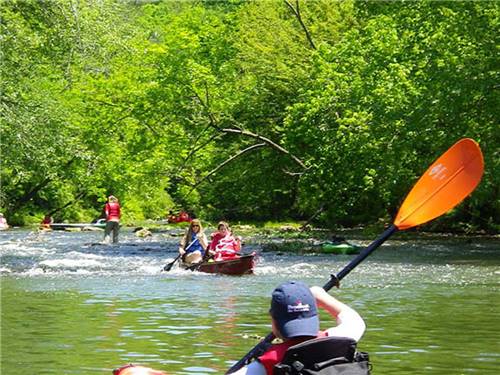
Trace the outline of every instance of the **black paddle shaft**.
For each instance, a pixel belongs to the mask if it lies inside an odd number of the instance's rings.
[[[399,229],[393,224],[388,228],[374,241],[346,266],[336,275],[331,275],[330,279],[323,287],[327,292],[334,286],[339,287],[339,282],[376,249]],[[275,337],[274,333],[270,333],[262,340],[241,359],[232,366],[225,374],[226,375],[233,373],[249,363],[250,360],[263,354],[271,342]]]
[[[393,234],[399,229],[393,224],[388,228],[374,241],[346,266],[336,275],[331,275],[331,279],[322,287],[328,292],[333,286],[339,287],[339,282],[346,276],[367,257]]]
[[[173,261],[164,266],[163,271],[167,271],[166,272],[170,271],[172,267],[175,263],[181,256],[181,254],[179,254]]]
[[[170,271],[172,267],[175,263],[176,262],[180,259],[182,255],[180,253],[173,261],[168,264],[164,266],[163,271],[167,271],[166,272]],[[196,240],[195,238],[185,249],[187,251],[196,241]]]

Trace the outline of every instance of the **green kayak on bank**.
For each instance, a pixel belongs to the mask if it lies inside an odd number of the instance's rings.
[[[321,252],[327,254],[344,254],[342,255],[358,254],[362,247],[357,245],[351,244],[346,242],[338,243],[326,242],[321,245]]]

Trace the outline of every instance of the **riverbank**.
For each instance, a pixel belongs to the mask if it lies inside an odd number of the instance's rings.
[[[302,222],[294,221],[272,222],[266,221],[264,222],[241,222],[233,223],[231,227],[235,235],[242,236],[246,243],[259,244],[275,243],[283,242],[292,252],[300,247],[312,247],[324,242],[335,242],[341,239],[362,246],[375,239],[384,231],[385,227],[378,223],[373,225],[350,228],[328,228],[309,225],[304,227]],[[392,238],[400,238],[406,240],[418,239],[431,241],[436,239],[441,240],[446,238],[452,240],[473,242],[478,240],[493,241],[500,241],[500,234],[489,234],[482,231],[476,232],[459,231],[449,232],[431,230],[425,226],[414,228],[396,233]],[[133,231],[139,237],[147,236],[148,233],[155,234],[164,234],[170,237],[181,237],[189,223],[169,223],[165,220],[156,221],[152,220],[144,220],[122,224],[122,230]],[[205,221],[203,225],[208,235],[216,230],[217,223]],[[35,231],[39,230],[39,225],[29,225],[21,227],[14,227],[10,230],[21,229],[26,229]],[[79,229],[71,229],[71,231],[88,230],[84,228]],[[93,228],[96,232],[101,229]],[[273,249],[279,251],[283,249]]]

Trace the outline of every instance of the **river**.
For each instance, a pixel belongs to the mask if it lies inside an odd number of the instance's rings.
[[[270,295],[275,286],[286,280],[299,279],[309,284],[324,285],[330,274],[339,272],[353,256],[261,253],[254,275],[240,277],[218,276],[174,269],[167,273],[161,272],[162,266],[174,259],[179,238],[167,233],[157,233],[146,239],[138,239],[131,230],[122,230],[119,245],[105,246],[96,244],[102,239],[102,232],[71,232],[57,231],[42,233],[19,229],[0,232],[1,273],[1,374],[111,374],[112,369],[131,362],[146,365],[175,374],[221,374],[270,331],[268,312]],[[367,330],[358,348],[370,353],[374,374],[498,374],[500,367],[500,239],[481,238],[429,237],[418,233],[411,236],[395,235],[344,279],[340,288],[330,291],[341,300],[354,307],[366,320]],[[249,241],[246,246],[247,251],[262,251],[257,241]],[[322,329],[330,326],[327,315],[322,314]],[[367,245],[373,239],[357,238],[358,242]]]

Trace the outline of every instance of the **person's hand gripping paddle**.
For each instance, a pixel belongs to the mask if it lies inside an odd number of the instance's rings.
[[[179,254],[173,261],[167,264],[163,267],[163,271],[168,272],[169,272],[175,263],[181,258],[181,254]],[[186,252],[196,241],[196,239],[195,238],[185,249]]]
[[[392,225],[336,275],[332,275],[330,280],[323,287],[327,292],[334,286],[339,286],[339,282],[395,232],[411,228],[429,221],[447,212],[458,204],[473,191],[480,182],[484,169],[484,163],[482,154],[478,144],[473,139],[465,138],[456,143],[434,162],[417,182],[404,201]],[[274,339],[274,335],[270,333],[240,360],[233,365],[225,374],[231,374],[246,365],[251,360],[261,355],[270,342]]]

